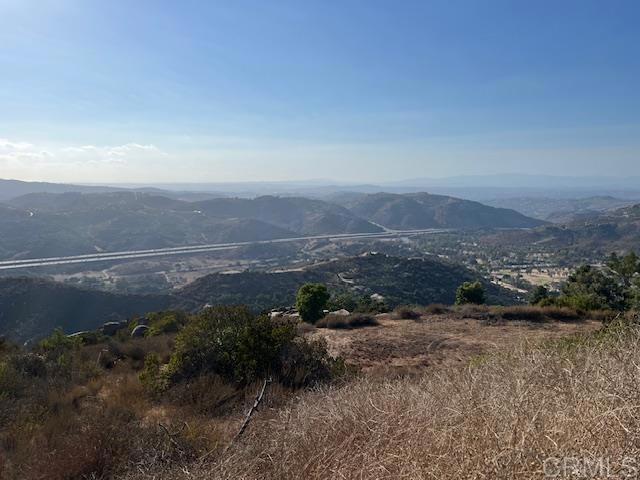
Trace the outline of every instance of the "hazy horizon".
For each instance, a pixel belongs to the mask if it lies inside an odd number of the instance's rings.
[[[587,1],[509,3],[497,2],[403,2],[400,6],[382,2],[256,2],[129,2],[0,0],[0,109],[0,178],[73,183],[189,183],[303,181],[312,178],[330,178],[349,183],[380,183],[410,179],[505,173],[601,176],[640,176],[640,60],[638,56],[640,5],[629,0],[610,3]]]

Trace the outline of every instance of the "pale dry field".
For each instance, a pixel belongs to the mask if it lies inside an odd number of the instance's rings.
[[[311,336],[327,339],[330,353],[335,356],[343,356],[349,363],[358,367],[365,373],[420,373],[426,369],[441,366],[459,366],[467,363],[475,357],[491,353],[497,350],[510,348],[526,342],[533,343],[597,330],[602,326],[602,322],[589,320],[578,322],[541,322],[501,321],[494,323],[471,318],[460,319],[445,315],[423,315],[420,320],[393,320],[389,314],[376,318],[381,325],[351,330],[316,329]]]

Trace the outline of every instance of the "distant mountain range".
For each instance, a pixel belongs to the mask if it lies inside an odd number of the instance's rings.
[[[488,200],[522,197],[570,198],[581,198],[597,196],[614,196],[619,198],[640,200],[640,177],[569,177],[546,175],[529,175],[503,174],[499,175],[476,175],[439,178],[419,178],[373,184],[341,182],[326,180],[267,182],[183,183],[126,184],[104,185],[79,185],[33,182],[23,182],[15,180],[0,180],[0,202],[29,193],[60,193],[71,192],[98,193],[108,191],[134,191],[151,193],[187,201],[195,201],[223,197],[233,197],[252,198],[265,195],[322,198],[345,192],[368,193],[384,192],[395,193],[414,193],[427,191],[434,194],[446,195],[484,202]]]
[[[512,210],[494,208],[477,203],[444,196],[425,194],[347,194],[329,201],[299,197],[217,198],[195,201],[186,201],[155,194],[132,191],[115,191],[98,193],[33,193],[14,198],[0,205],[0,258],[13,259],[170,247],[199,244],[265,240],[324,234],[371,233],[384,231],[381,226],[396,229],[441,228],[475,229],[480,228],[525,228],[539,226],[544,222],[529,218]]]
[[[637,201],[617,198],[609,196],[595,196],[593,197],[564,199],[564,198],[529,197],[503,198],[484,201],[488,205],[496,207],[513,209],[527,216],[555,223],[567,223],[582,218],[597,216],[602,213],[638,203]]]
[[[16,180],[4,179],[0,179],[0,202],[5,202],[20,196],[37,193],[42,193],[59,194],[72,192],[77,193],[135,192],[155,194],[186,201],[196,201],[227,196],[224,193],[212,191],[200,191],[188,190],[184,191],[177,189],[163,189],[147,186],[142,186],[138,188],[130,188],[122,186],[81,185],[40,182],[28,182]]]
[[[0,334],[17,341],[41,338],[60,326],[67,333],[98,328],[105,321],[121,320],[152,311],[173,308],[196,311],[206,304],[246,304],[256,311],[293,305],[298,287],[307,282],[322,282],[334,293],[349,292],[359,296],[368,296],[374,293],[382,294],[391,307],[401,304],[454,303],[456,288],[465,281],[475,280],[478,276],[465,267],[445,262],[433,257],[410,259],[377,254],[370,254],[318,264],[301,270],[277,273],[261,272],[246,272],[234,274],[212,274],[201,278],[170,295],[145,296],[112,294],[93,290],[81,289],[47,280],[32,278],[0,278]],[[484,282],[490,302],[508,304],[516,301],[512,293],[488,282]]]
[[[557,188],[570,189],[623,189],[638,190],[640,186],[640,177],[635,176],[566,176],[544,175],[508,174],[495,174],[491,175],[465,175],[437,178],[417,178],[400,181],[383,183],[387,186],[444,187],[479,187],[545,189]]]

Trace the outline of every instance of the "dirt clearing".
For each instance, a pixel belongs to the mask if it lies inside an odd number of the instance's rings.
[[[595,331],[603,325],[600,321],[558,322],[501,321],[492,323],[483,320],[453,318],[449,315],[424,316],[419,320],[396,320],[385,315],[377,317],[380,325],[350,330],[316,329],[311,335],[315,337],[323,337],[328,341],[330,354],[343,356],[350,363],[369,373],[409,373],[422,371],[426,367],[446,365],[457,365],[493,351],[528,342],[535,343],[546,340]]]

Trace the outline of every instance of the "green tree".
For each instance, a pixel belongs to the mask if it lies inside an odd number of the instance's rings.
[[[536,305],[545,300],[549,298],[549,289],[545,286],[539,285],[531,293],[529,301],[531,305]]]
[[[321,284],[304,284],[298,291],[296,299],[296,307],[303,321],[314,324],[323,317],[323,312],[330,298],[330,296],[325,285]]]
[[[456,290],[456,299],[455,301],[456,305],[471,304],[476,304],[480,305],[485,303],[485,293],[484,288],[481,282],[477,281],[475,282],[465,282]]]
[[[626,255],[620,258],[616,253],[612,253],[607,262],[607,266],[613,271],[618,274],[626,287],[631,287],[633,279],[636,274],[640,273],[640,259],[635,252],[631,251]]]
[[[340,293],[340,294],[333,296],[328,303],[327,309],[334,310],[345,309],[351,312],[355,311],[361,299],[355,297],[349,293]]]
[[[564,296],[560,300],[574,307],[587,310],[604,309],[612,309],[617,310],[624,309],[625,305],[625,289],[613,278],[604,274],[603,272],[589,265],[584,265],[571,274],[568,279],[562,290]]]

